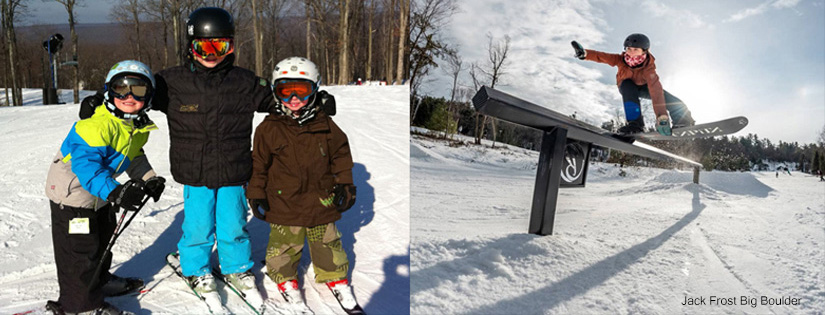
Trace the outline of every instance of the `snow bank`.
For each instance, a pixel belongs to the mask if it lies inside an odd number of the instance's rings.
[[[338,112],[334,119],[348,135],[355,165],[353,170],[355,183],[358,187],[358,202],[337,222],[351,265],[351,277],[357,299],[368,313],[409,313],[409,151],[408,86],[331,86],[325,88],[336,97]],[[46,300],[57,298],[58,292],[50,229],[50,211],[43,187],[49,163],[77,116],[78,104],[49,106],[0,107],[0,147],[3,153],[0,163],[0,300],[0,314],[18,313],[44,305]],[[182,314],[201,313],[205,311],[165,265],[164,256],[174,250],[181,235],[183,186],[172,181],[168,161],[169,138],[166,117],[157,111],[149,114],[161,129],[153,133],[145,150],[156,171],[169,180],[165,193],[158,203],[149,203],[115,244],[112,271],[122,276],[139,276],[146,280],[150,291],[138,297],[119,297],[107,300],[126,310],[142,314],[155,313]],[[319,314],[343,313],[335,299],[323,284],[315,284],[307,253],[299,266],[305,276],[300,280],[309,306]],[[269,229],[267,224],[250,217],[249,229],[253,246],[254,271],[261,281],[264,269],[260,263],[264,258]],[[37,104],[42,92],[25,90],[26,104]],[[280,300],[273,283],[265,280],[266,296]],[[243,307],[225,295],[233,309],[243,313]],[[257,126],[265,115],[257,114],[253,125]]]
[[[623,168],[624,177],[616,165],[591,163],[586,188],[560,190],[554,235],[541,237],[526,234],[536,169],[528,166],[537,162],[539,153],[508,148],[499,150],[469,146],[450,147],[446,142],[415,136],[410,142],[411,154],[412,241],[411,290],[412,313],[511,314],[672,313],[785,313],[820,314],[825,307],[825,212],[825,185],[813,177],[795,176],[775,177],[773,172],[761,173],[701,172],[699,184],[692,184],[692,172],[635,167]],[[761,305],[762,297],[776,300],[786,296],[798,299],[797,305]],[[714,296],[717,305],[682,305],[687,297],[709,299]],[[718,298],[733,298],[737,304],[721,305]],[[499,157],[513,151],[515,158],[503,162]]]

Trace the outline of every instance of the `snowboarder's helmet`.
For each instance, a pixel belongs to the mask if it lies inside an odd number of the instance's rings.
[[[646,51],[650,49],[650,42],[647,36],[639,33],[635,33],[630,35],[625,39],[624,44],[624,48],[631,47],[640,48]]]
[[[133,119],[145,114],[151,107],[151,98],[153,95],[156,84],[155,80],[150,68],[142,62],[134,60],[127,60],[116,63],[107,74],[106,78],[104,98],[107,109],[119,118],[129,119]],[[125,113],[118,109],[114,104],[114,99],[117,95],[113,90],[113,82],[117,82],[126,77],[136,77],[148,84],[148,88],[142,96],[132,94],[135,99],[139,99],[144,102],[143,108],[137,113],[131,114]]]
[[[194,10],[189,16],[186,21],[186,27],[188,42],[195,38],[233,38],[235,29],[234,20],[230,13],[221,8],[215,7],[205,7]]]
[[[316,65],[311,61],[302,57],[289,57],[277,63],[272,73],[272,88],[274,97],[278,100],[279,106],[276,108],[283,113],[297,120],[302,124],[315,116],[317,112],[317,108],[315,100],[321,83],[321,78],[320,73]],[[293,95],[308,102],[301,110],[298,117],[295,117],[290,109],[286,107],[283,103],[288,101]],[[308,91],[303,93],[297,93],[302,91],[295,83],[305,82],[309,84],[308,89],[302,89]],[[289,88],[284,88],[288,85],[293,85]]]

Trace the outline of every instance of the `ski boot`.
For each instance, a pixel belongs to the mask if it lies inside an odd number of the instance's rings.
[[[255,283],[255,277],[251,270],[247,270],[246,272],[223,275],[224,282],[230,285],[232,289],[236,290],[239,296],[240,296],[251,306],[263,314],[264,306],[263,299]]]
[[[190,276],[186,278],[190,286],[202,299],[207,305],[211,313],[220,313],[225,311],[221,302],[220,296],[217,290],[217,286],[213,274],[208,274],[201,276]]]
[[[143,280],[139,278],[135,278],[129,277],[125,278],[117,276],[113,274],[109,277],[109,281],[102,286],[101,289],[105,297],[106,296],[120,296],[140,291],[145,285]]]
[[[342,308],[346,313],[351,315],[356,314],[366,314],[355,299],[352,288],[348,283],[347,278],[342,280],[327,282],[326,284],[336,298]]]
[[[685,113],[682,117],[675,117],[671,116],[672,119],[673,117],[673,122],[672,129],[676,129],[686,127],[694,126],[695,122],[690,112]]]
[[[277,314],[313,315],[314,313],[306,304],[305,300],[303,298],[299,289],[297,280],[290,280],[277,284],[277,286],[279,291],[286,302],[286,306],[284,303],[277,304],[272,301],[268,303],[274,304],[266,309],[272,309]]]
[[[62,309],[62,305],[55,301],[48,301],[46,305],[46,309],[51,312],[55,315],[136,315],[131,312],[123,311],[112,305],[106,302],[101,306],[96,309],[88,311],[75,313],[71,312],[66,312]]]
[[[631,134],[640,133],[644,131],[644,123],[639,120],[632,120],[634,121],[629,121],[628,124],[624,126],[619,128],[618,131],[619,134]]]

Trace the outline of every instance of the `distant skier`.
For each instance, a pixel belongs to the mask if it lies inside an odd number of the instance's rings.
[[[352,175],[353,163],[347,136],[324,111],[318,109],[317,101],[321,75],[314,63],[302,57],[291,57],[278,62],[272,74],[272,89],[278,104],[273,112],[256,128],[253,147],[253,171],[247,191],[249,205],[257,217],[271,223],[271,228],[266,258],[267,274],[276,284],[288,307],[301,314],[310,314],[298,287],[298,264],[301,258],[305,240],[308,241],[317,283],[325,283],[348,314],[364,314],[357,302],[347,279],[349,263],[341,241],[341,235],[335,224],[343,212],[354,206],[356,193]],[[265,211],[262,215],[259,208]]]
[[[158,201],[165,187],[165,178],[156,175],[141,147],[147,143],[150,131],[158,129],[146,114],[155,89],[155,81],[149,68],[141,62],[130,60],[117,63],[107,74],[106,81],[105,106],[98,106],[91,117],[75,123],[52,161],[46,180],[46,195],[50,199],[52,235],[60,294],[57,304],[50,301],[47,308],[57,313],[121,314],[120,310],[104,301],[104,297],[124,294],[143,287],[143,280],[136,278],[122,278],[109,273],[111,257],[102,262],[103,273],[94,279],[96,268],[115,229],[115,210],[137,210],[147,195]],[[122,184],[114,179],[125,171],[130,179]],[[95,282],[103,284],[89,288]]]
[[[622,127],[618,131],[625,134],[644,132],[644,123],[640,103],[640,98],[652,99],[654,112],[656,117],[656,129],[660,134],[668,136],[672,135],[672,129],[691,126],[695,123],[690,112],[685,104],[679,99],[663,89],[656,72],[655,59],[649,52],[650,42],[644,34],[631,34],[624,40],[624,52],[617,54],[606,53],[593,50],[585,50],[582,45],[575,41],[571,43],[575,51],[577,58],[607,64],[618,68],[617,81],[623,100],[626,117],[628,124]],[[671,127],[671,117],[673,122]]]
[[[818,170],[819,178],[820,176],[820,181],[825,181],[825,178],[823,176],[823,172],[820,170]]]

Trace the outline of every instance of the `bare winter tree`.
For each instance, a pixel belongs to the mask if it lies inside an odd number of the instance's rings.
[[[481,70],[489,79],[491,89],[496,87],[495,86],[505,74],[505,68],[508,64],[507,56],[509,49],[510,37],[505,35],[504,39],[500,41],[494,42],[492,35],[488,35],[488,56],[489,68],[482,68]],[[492,117],[493,146],[494,148],[497,136],[497,118]]]
[[[133,58],[139,61],[142,61],[141,39],[141,33],[140,29],[141,25],[141,20],[140,16],[143,11],[143,6],[142,4],[143,0],[121,0],[114,5],[110,10],[110,18],[119,22],[124,26],[132,26],[134,31],[132,39],[135,49]]]
[[[76,22],[75,17],[75,9],[78,4],[78,0],[54,0],[56,1],[64,6],[68,14],[68,19],[70,30],[72,46],[72,55],[73,61],[78,62],[78,38],[75,26]],[[79,94],[79,69],[77,65],[73,69],[73,99],[74,103],[80,103]]]
[[[416,82],[426,76],[430,69],[438,66],[435,60],[449,50],[447,44],[439,37],[439,32],[457,9],[454,0],[414,0],[412,3],[409,34],[411,49],[409,60],[411,95],[411,102],[417,97],[418,84]],[[410,122],[414,120],[417,109],[416,105],[411,114]]]
[[[409,22],[411,9],[410,4],[410,0],[400,0],[399,5],[399,35],[397,55],[396,74],[395,78],[396,84],[402,84],[403,80],[405,77],[405,65],[407,65],[409,60],[409,52],[406,48],[406,44],[409,38],[409,34],[407,31],[409,28]]]
[[[350,30],[349,17],[350,19],[350,8],[351,0],[339,0],[339,34],[338,38],[339,42],[339,74],[337,82],[342,85],[346,84],[351,80],[351,75],[349,70]]]
[[[254,55],[255,57],[255,71],[256,75],[261,76],[263,75],[263,68],[264,64],[263,59],[263,35],[262,30],[260,24],[260,18],[259,16],[262,11],[259,4],[258,5],[258,0],[250,0],[253,20],[252,19],[253,27],[253,31],[255,51]]]
[[[455,119],[456,115],[455,111],[455,106],[456,96],[458,88],[458,79],[461,73],[464,69],[463,61],[456,49],[447,54],[446,58],[447,62],[446,72],[453,78],[450,100],[448,104],[448,109],[449,119],[451,120]],[[445,133],[449,131],[445,129]]]
[[[476,112],[474,124],[474,143],[480,146],[484,133],[484,126],[486,125],[487,117],[477,112]],[[469,72],[472,82],[474,91],[478,91],[481,86],[483,85],[481,75],[481,71],[479,66],[477,62],[473,62],[470,66]],[[481,123],[478,121],[481,120]]]
[[[2,0],[0,3],[0,8],[2,19],[4,42],[6,48],[5,52],[8,63],[8,76],[11,81],[12,89],[12,100],[7,99],[9,95],[8,88],[6,84],[6,104],[10,104],[14,106],[22,106],[22,87],[20,75],[18,68],[18,63],[17,40],[14,25],[15,21],[25,8],[25,0]]]

